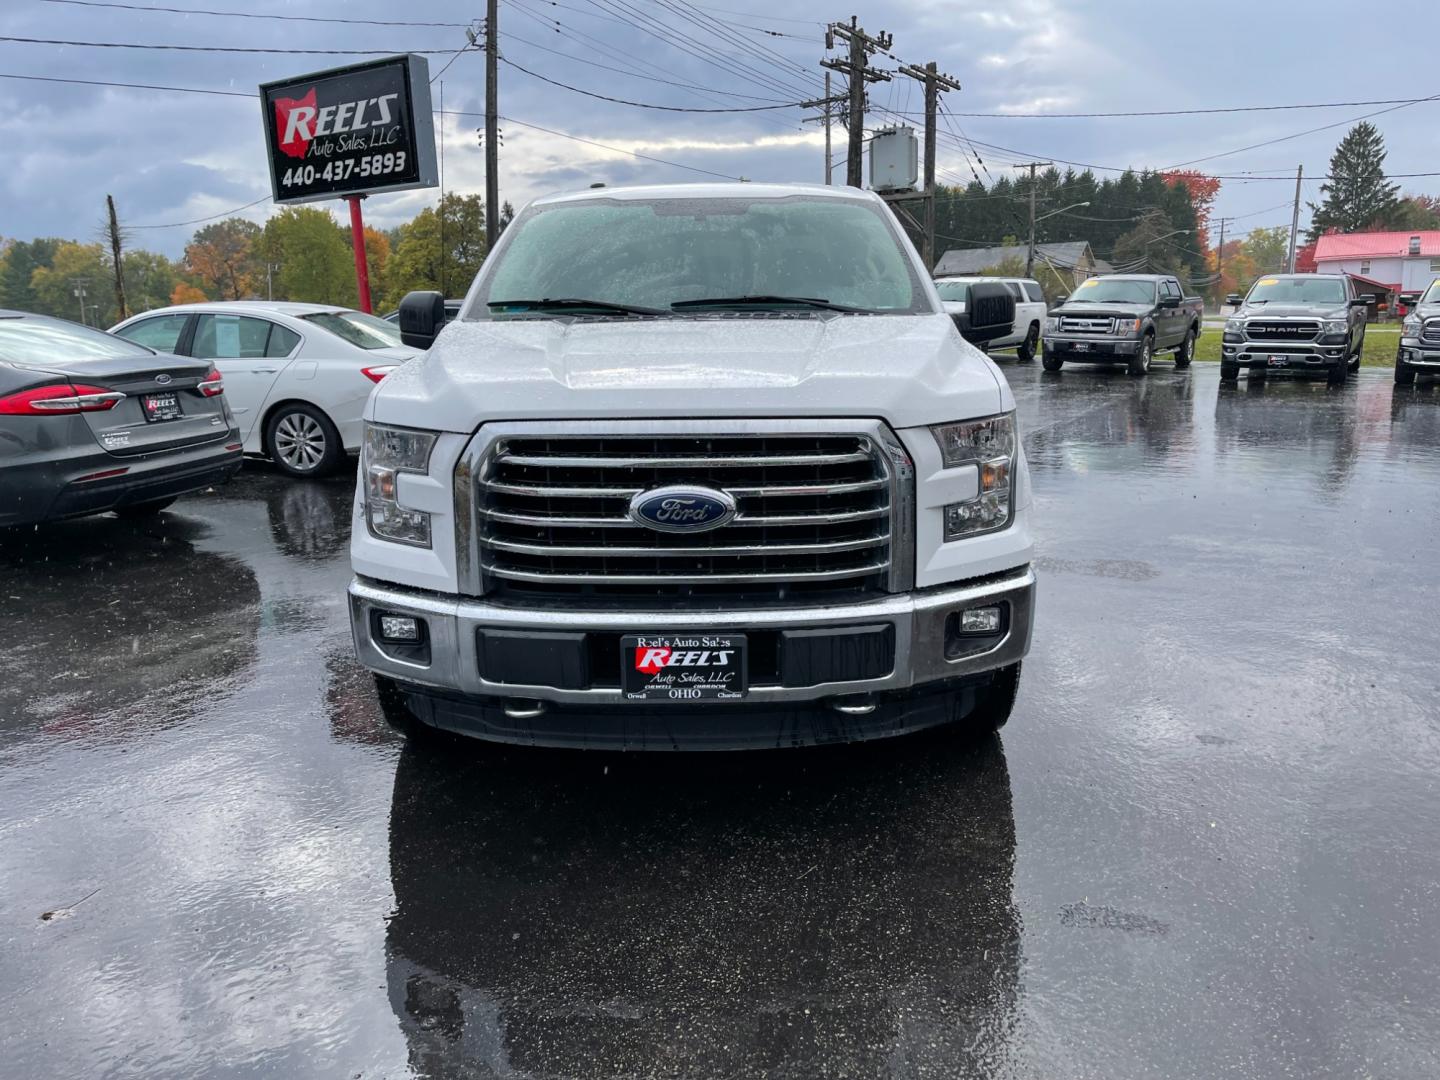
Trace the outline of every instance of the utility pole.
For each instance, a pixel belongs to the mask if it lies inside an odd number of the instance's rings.
[[[821,67],[845,73],[848,79],[848,134],[849,151],[846,163],[846,185],[858,188],[863,188],[863,136],[866,83],[890,80],[891,74],[868,67],[869,58],[876,50],[888,50],[893,43],[893,37],[883,31],[874,38],[858,26],[858,19],[853,15],[850,24],[832,23],[826,33],[826,48],[834,48],[834,40],[837,36],[849,44],[849,57],[844,60],[827,59],[821,62]]]
[[[1054,163],[1046,161],[1017,164],[1013,167],[1020,169],[1028,169],[1030,173],[1029,228],[1025,274],[1027,278],[1032,276],[1032,270],[1036,246],[1036,205],[1037,171],[1039,167],[1050,167]]]
[[[1218,303],[1216,308],[1222,308],[1224,295],[1223,278],[1223,265],[1225,234],[1226,223],[1234,219],[1222,217],[1219,221],[1219,242],[1217,246],[1217,268],[1216,287]]]
[[[128,317],[128,313],[123,280],[122,249],[121,238],[113,196],[107,194],[108,224],[108,232],[111,249],[117,310],[117,321],[122,321]]]
[[[799,102],[802,108],[818,108],[822,110],[820,116],[804,118],[804,122],[823,122],[825,135],[825,184],[832,185],[832,165],[831,120],[834,115],[833,106],[837,103],[848,100],[848,95],[831,95],[831,75],[828,69],[825,75],[825,96],[820,99]]]
[[[492,248],[499,234],[498,147],[498,0],[487,0],[487,14],[485,28],[485,53],[486,57],[485,150],[486,188],[485,202],[487,255]]]
[[[77,279],[72,282],[72,294],[77,297],[79,302],[80,314],[82,325],[89,326],[86,311],[87,286],[85,282]]]
[[[1297,175],[1286,269],[1286,273],[1295,273],[1297,240],[1303,172],[1303,165],[1297,167]]]
[[[927,269],[933,270],[936,209],[935,201],[936,121],[939,90],[961,90],[959,82],[952,77],[938,73],[936,63],[931,61],[922,68],[915,65],[904,65],[899,68],[900,73],[919,80],[924,84],[924,102],[925,114],[923,175],[925,204],[922,255]]]

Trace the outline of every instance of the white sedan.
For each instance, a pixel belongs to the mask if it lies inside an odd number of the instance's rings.
[[[388,372],[420,352],[402,344],[397,327],[371,315],[331,305],[284,302],[240,301],[199,303],[151,310],[116,325],[110,332],[158,351],[213,361],[223,376],[225,392],[242,434],[245,453],[270,457],[280,469],[294,476],[313,477],[335,471],[360,447],[363,409],[371,390]]]

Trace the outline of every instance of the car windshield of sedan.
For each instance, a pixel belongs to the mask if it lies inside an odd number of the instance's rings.
[[[0,317],[0,361],[40,364],[88,359],[150,356],[155,355],[152,350],[106,333],[57,319],[40,316]]]
[[[887,214],[868,200],[801,195],[781,198],[617,198],[601,196],[532,207],[508,228],[505,242],[465,315],[467,319],[574,316],[693,315],[730,310],[778,310],[797,316],[832,311],[895,314],[929,312],[925,289]],[[575,301],[596,301],[592,308]]]
[[[1272,303],[1324,304],[1343,304],[1346,298],[1343,282],[1337,278],[1327,278],[1310,275],[1302,278],[1263,278],[1253,286],[1247,298],[1247,303],[1263,302]]]
[[[1155,286],[1154,282],[1120,279],[1093,278],[1082,283],[1071,298],[1078,302],[1119,303],[1133,303],[1146,304],[1153,303],[1155,299]]]
[[[375,350],[403,345],[398,327],[384,320],[359,311],[340,311],[302,314],[299,318],[340,337],[351,344],[367,350]]]

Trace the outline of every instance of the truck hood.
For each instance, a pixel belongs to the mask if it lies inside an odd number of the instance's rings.
[[[1153,311],[1154,304],[1131,302],[1068,302],[1050,312],[1052,316],[1103,317],[1139,317]]]
[[[1313,304],[1300,304],[1294,303],[1278,304],[1264,303],[1266,304],[1243,305],[1235,315],[1245,318],[1298,318],[1321,319],[1347,319],[1348,309],[1345,305],[1337,306],[1333,303]]]
[[[934,314],[911,316],[830,316],[799,318],[709,318],[642,320],[523,320],[455,321],[446,326],[427,355],[392,372],[373,393],[365,417],[383,423],[467,433],[485,421],[521,419],[692,417],[876,416],[899,428],[992,414],[1014,408],[1008,385],[987,358],[960,338],[949,316]]]

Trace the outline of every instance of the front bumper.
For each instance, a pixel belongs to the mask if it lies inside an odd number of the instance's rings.
[[[1064,337],[1048,333],[1043,339],[1046,352],[1073,362],[1118,362],[1127,360],[1137,352],[1139,338],[1125,338],[1078,336]]]
[[[1348,342],[1331,343],[1311,342],[1300,343],[1247,341],[1239,342],[1224,341],[1222,345],[1222,362],[1253,370],[1307,370],[1324,371],[1347,362]]]
[[[1397,360],[1412,368],[1440,371],[1440,346],[1423,343],[1416,339],[1402,339],[1397,355]]]
[[[846,606],[694,611],[633,611],[518,608],[418,591],[358,578],[349,587],[352,630],[360,664],[407,686],[414,711],[429,723],[483,737],[545,745],[641,745],[651,739],[700,745],[764,746],[801,741],[839,741],[897,733],[942,722],[969,708],[965,694],[989,681],[990,672],[1017,663],[1029,652],[1037,581],[1029,565],[967,583],[919,590]],[[688,707],[626,702],[619,686],[621,656],[610,640],[620,634],[745,633],[774,655],[768,674],[752,672],[748,696],[741,702]],[[425,648],[397,647],[379,642],[376,630],[379,613],[411,616],[425,621]],[[511,657],[533,652],[551,659],[546,672],[486,669],[487,643],[502,637]],[[966,608],[999,605],[1005,615],[1000,632],[982,638],[957,634],[958,613]],[[832,719],[831,737],[810,739],[797,736],[824,716]],[[874,648],[856,646],[861,639],[886,642],[879,660]],[[816,652],[815,637],[833,637],[835,647]],[[818,666],[793,662],[802,653]]]

